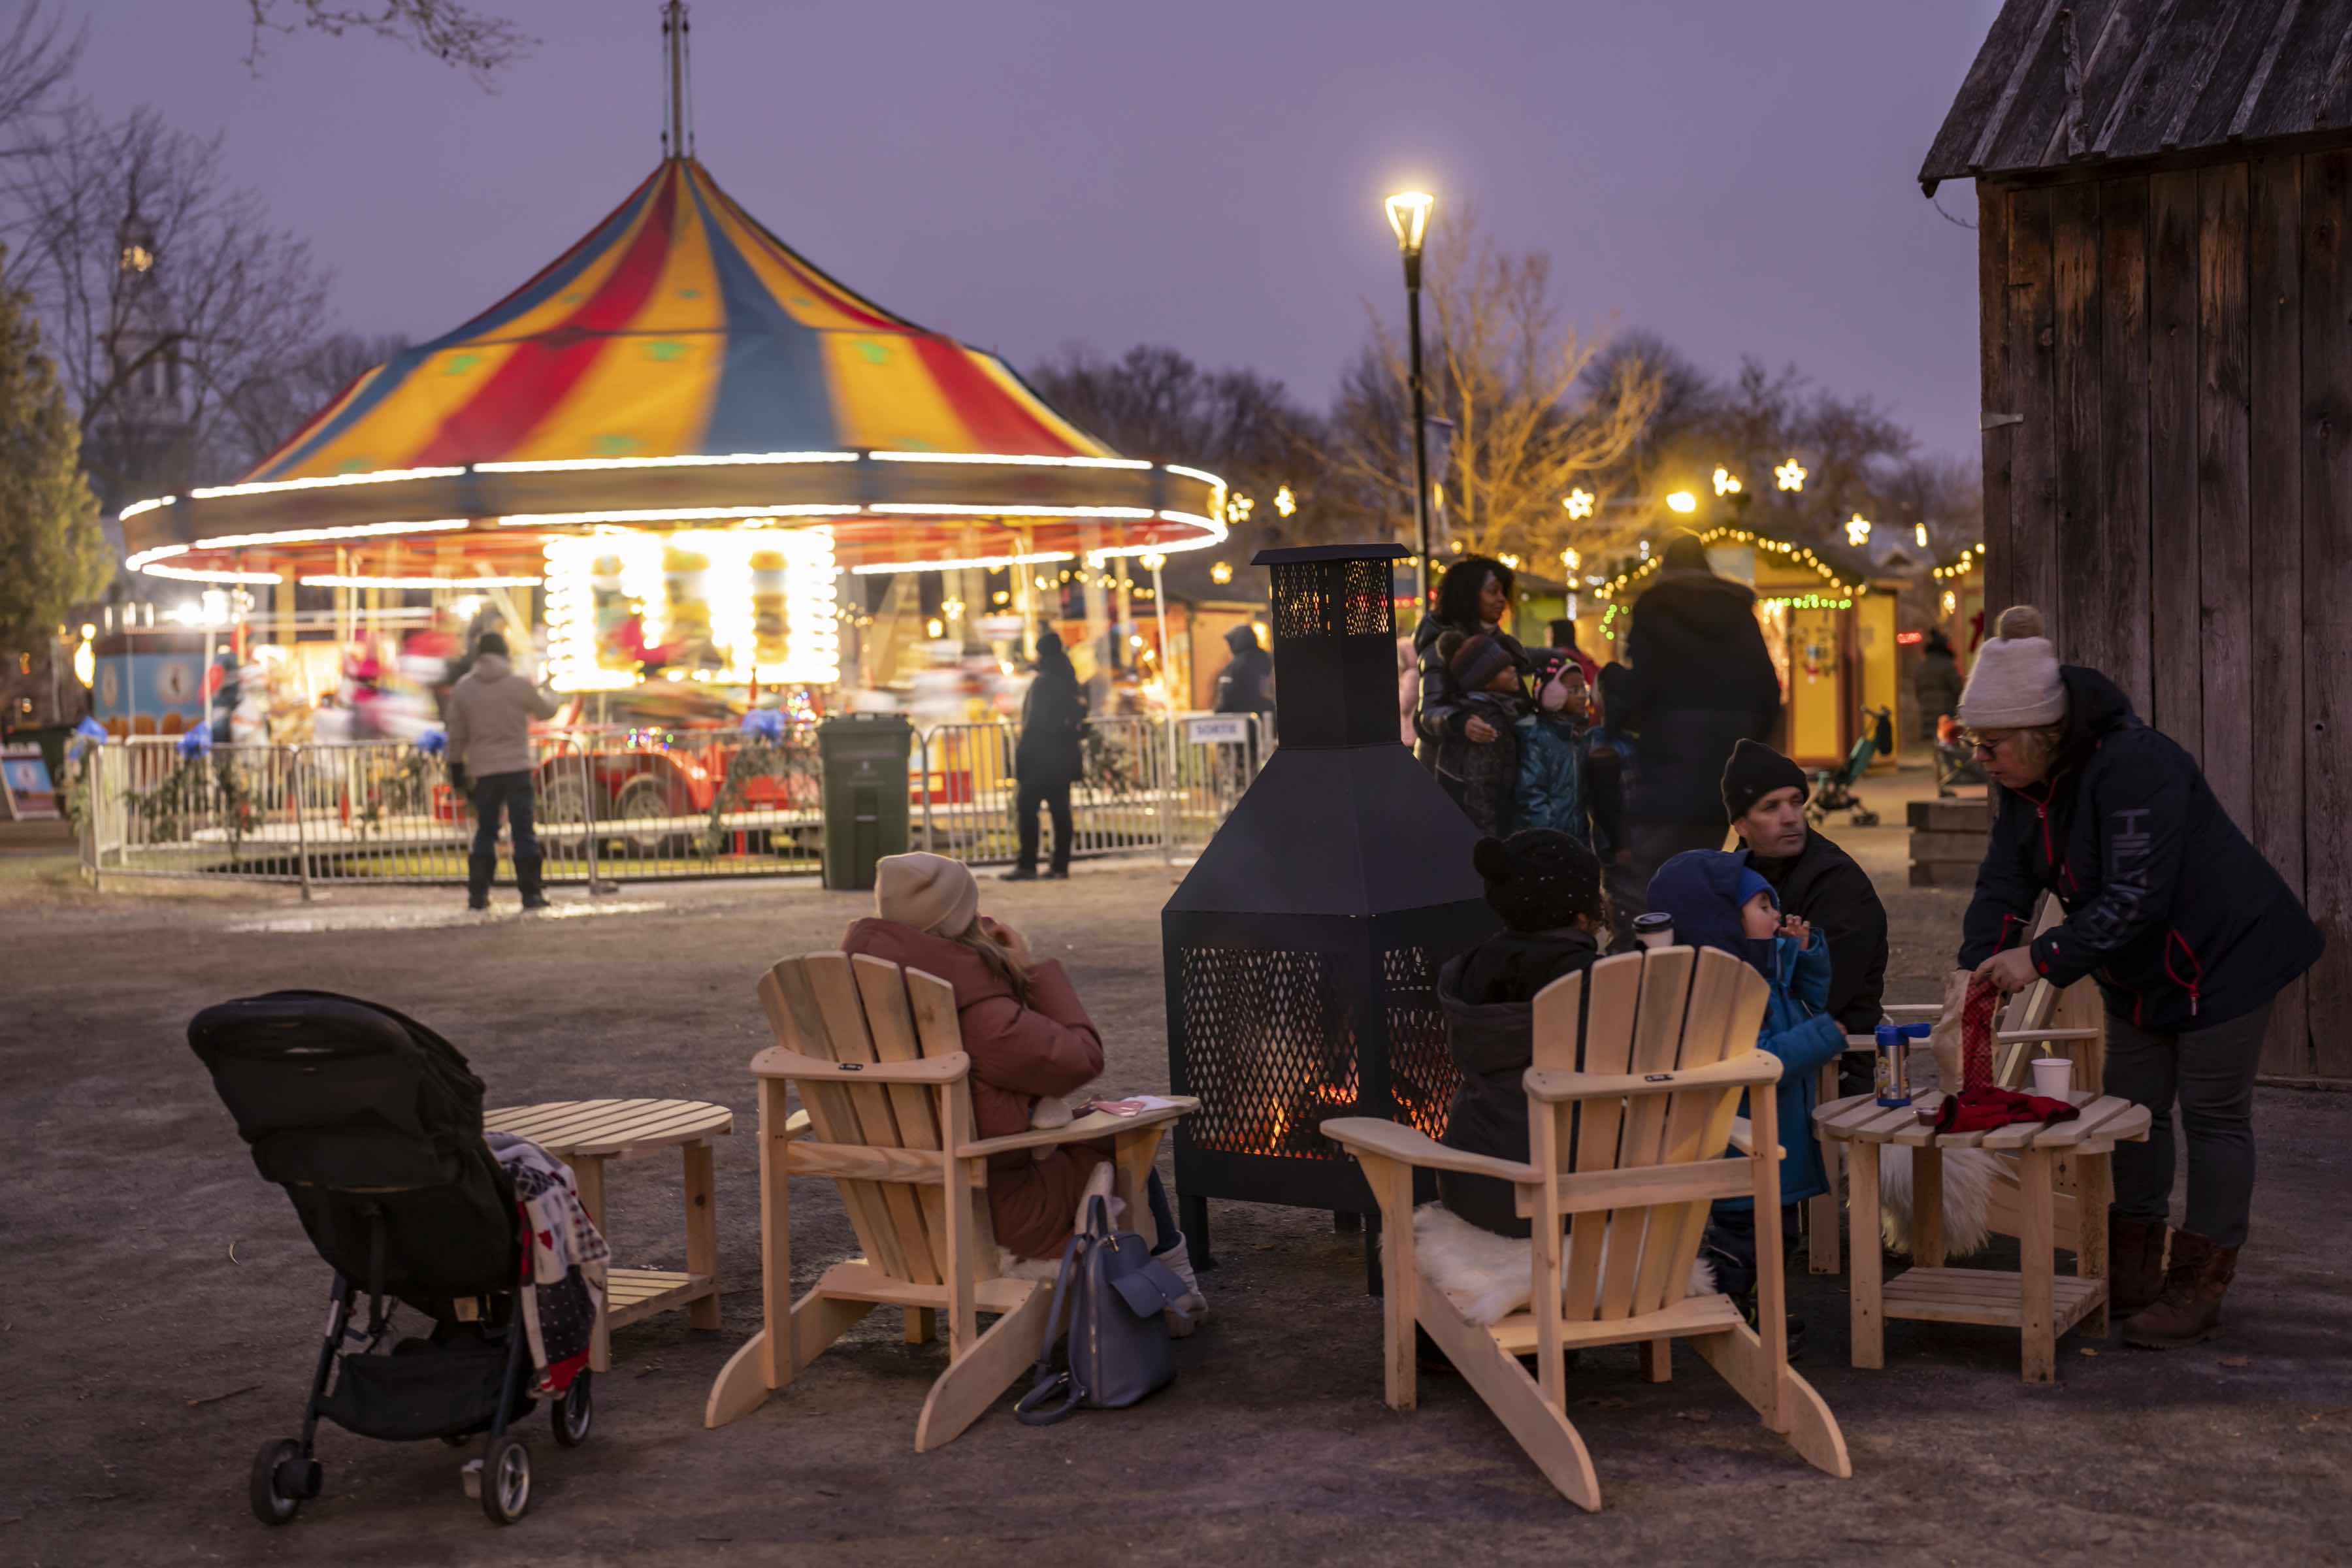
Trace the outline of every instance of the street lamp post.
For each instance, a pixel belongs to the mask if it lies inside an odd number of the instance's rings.
[[[1415,478],[1415,517],[1417,535],[1419,609],[1424,616],[1430,612],[1432,540],[1430,525],[1423,384],[1419,307],[1423,242],[1434,197],[1423,192],[1403,192],[1390,195],[1385,204],[1388,219],[1401,247],[1408,300],[1409,374],[1412,411],[1412,433]]]

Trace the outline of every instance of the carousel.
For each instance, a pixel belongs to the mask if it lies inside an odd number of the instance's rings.
[[[144,500],[121,510],[127,568],[228,605],[226,637],[255,644],[327,589],[345,665],[387,610],[443,618],[456,603],[530,630],[558,690],[593,695],[677,681],[818,709],[883,683],[942,647],[1013,668],[1040,626],[1084,622],[1133,669],[1129,617],[1159,595],[1129,568],[1223,540],[1224,486],[1213,473],[1120,456],[1053,409],[1002,360],[898,317],[825,274],[743,210],[690,153],[676,86],[662,163],[575,245],[488,310],[363,374],[239,481]]]

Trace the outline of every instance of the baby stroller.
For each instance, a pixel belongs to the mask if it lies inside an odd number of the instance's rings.
[[[486,1432],[484,1453],[464,1468],[466,1487],[495,1523],[514,1523],[530,1503],[530,1451],[511,1426],[532,1409],[533,1366],[519,1290],[529,1287],[530,1260],[511,1180],[483,1140],[483,1086],[457,1050],[432,1030],[390,1009],[332,994],[290,990],[218,1005],[197,1014],[187,1031],[265,1178],[284,1187],[319,1254],[334,1270],[327,1330],[302,1412],[299,1436],[264,1442],[250,1469],[249,1503],[261,1522],[283,1525],[322,1489],[313,1441],[320,1416],[357,1435],[393,1442],[436,1437],[454,1447]],[[590,1375],[579,1370],[553,1403],[554,1436],[567,1448],[585,1441],[593,1420]],[[431,1319],[431,1332],[386,1344],[394,1299]],[[353,1325],[363,1295],[365,1323]]]
[[[1842,767],[1816,771],[1807,812],[1817,825],[1824,821],[1829,811],[1852,810],[1851,823],[1857,827],[1877,826],[1879,816],[1866,807],[1853,792],[1876,754],[1893,754],[1894,743],[1891,709],[1863,710],[1867,722]]]
[[[1951,715],[1944,715],[1937,720],[1936,748],[1937,765],[1937,792],[1939,798],[1956,795],[1960,785],[1984,785],[1988,781],[1977,761],[1973,744],[1965,739],[1963,730]]]

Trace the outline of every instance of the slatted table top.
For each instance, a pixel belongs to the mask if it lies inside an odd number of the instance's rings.
[[[1912,1106],[1882,1110],[1870,1094],[1832,1100],[1818,1107],[1813,1115],[1819,1134],[1828,1140],[1944,1149],[1979,1147],[1990,1151],[2038,1151],[2090,1153],[2110,1150],[2116,1142],[2145,1140],[2151,1121],[2148,1110],[2116,1097],[2074,1090],[2067,1097],[2080,1111],[2074,1120],[2053,1123],[2019,1123],[1987,1131],[1941,1134],[1918,1120],[1917,1111],[1934,1112],[1943,1096],[1932,1090],[1916,1097]]]
[[[485,1130],[525,1137],[557,1154],[574,1157],[622,1157],[654,1149],[705,1142],[713,1135],[732,1133],[733,1112],[724,1106],[694,1100],[658,1099],[603,1099],[553,1102],[488,1110],[484,1118]]]

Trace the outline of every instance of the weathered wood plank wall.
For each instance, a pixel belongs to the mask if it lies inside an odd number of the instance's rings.
[[[2040,604],[2064,658],[2109,672],[2142,712],[2198,758],[2219,801],[2310,907],[2329,938],[2329,953],[2276,1007],[2263,1066],[2272,1075],[2352,1079],[2352,1032],[2330,1025],[2352,1013],[2352,153],[2323,152],[2099,180],[1985,188],[1979,193],[1982,389],[1990,426],[1984,434],[1987,616],[2018,601]]]

